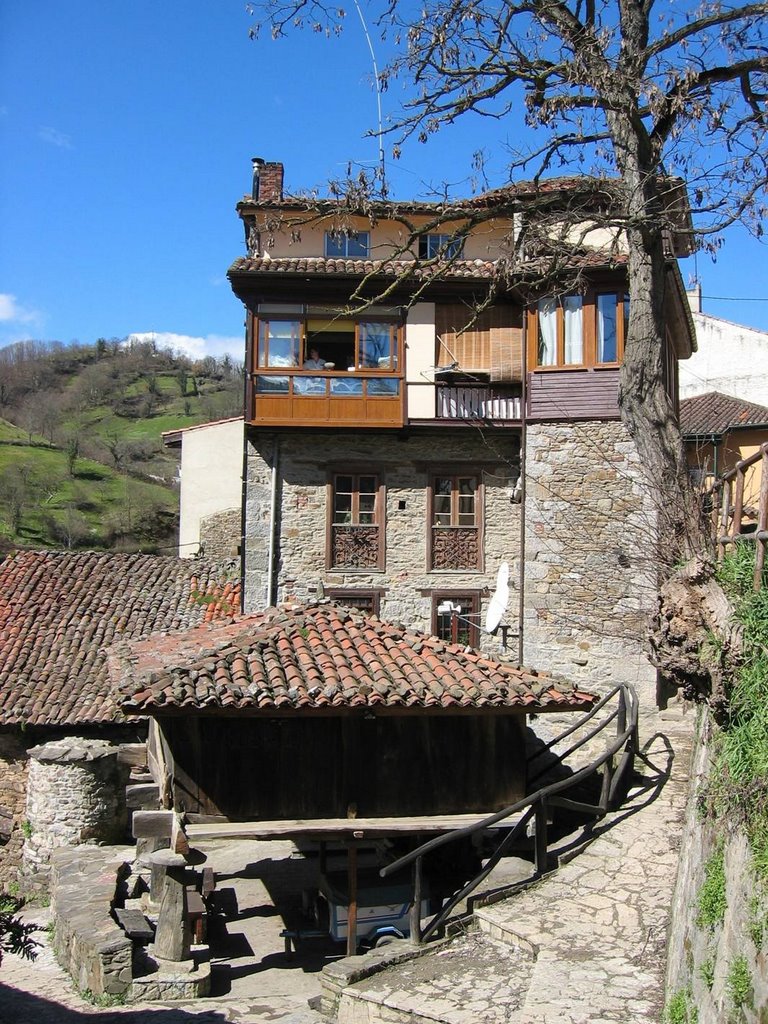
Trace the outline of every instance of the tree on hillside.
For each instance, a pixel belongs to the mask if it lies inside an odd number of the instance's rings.
[[[628,249],[630,320],[620,384],[621,416],[635,441],[665,517],[673,558],[695,552],[703,542],[702,533],[693,529],[686,467],[678,426],[663,383],[665,246],[677,175],[687,180],[693,204],[697,237],[713,248],[717,232],[739,218],[760,234],[768,172],[766,139],[768,79],[768,3],[703,2],[661,6],[650,0],[468,0],[448,4],[431,0],[414,7],[403,0],[383,0],[376,20],[393,55],[378,80],[382,89],[397,79],[406,82],[410,98],[385,129],[396,157],[405,138],[422,140],[469,113],[509,122],[508,138],[517,138],[524,122],[536,139],[527,152],[510,152],[510,176],[532,175],[535,182],[554,170],[613,177],[610,222],[623,231]],[[339,30],[345,12],[318,0],[265,0],[250,7],[257,20],[252,35],[264,24],[276,37],[297,26],[332,34]],[[351,191],[351,205],[364,205],[371,192],[359,179]],[[500,274],[515,272],[514,258],[502,262]]]

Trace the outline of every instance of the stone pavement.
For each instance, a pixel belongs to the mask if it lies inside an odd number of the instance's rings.
[[[622,808],[596,824],[587,848],[568,848],[568,840],[561,843],[561,867],[525,892],[474,912],[477,929],[396,967],[390,967],[344,989],[339,1006],[339,1024],[437,1024],[661,1024],[667,929],[686,801],[694,715],[679,708],[643,714],[639,729],[648,763],[636,762],[641,775]],[[32,967],[8,955],[0,968],[0,1024],[91,1024],[199,1024],[276,1022],[288,1014],[295,1023],[319,1019],[305,1008],[309,997],[319,992],[318,964],[287,964],[278,956],[266,956],[255,970],[252,955],[260,953],[258,933],[250,930],[242,964],[234,962],[232,987],[226,995],[182,1005],[167,1002],[100,1010],[79,997],[46,948]],[[239,915],[244,934],[266,911],[267,897],[254,889],[251,909]],[[236,861],[243,855],[234,849],[222,853],[233,872],[243,867]],[[254,885],[262,885],[263,865],[254,873]],[[36,911],[44,924],[45,911]]]
[[[694,714],[679,707],[642,716],[639,731],[646,759],[635,766],[641,775],[621,809],[607,816],[593,828],[590,843],[561,855],[561,867],[524,892],[474,912],[476,931],[404,965],[388,968],[342,990],[338,1014],[339,1024],[475,1024],[659,1024],[662,1020],[667,931],[687,796]]]

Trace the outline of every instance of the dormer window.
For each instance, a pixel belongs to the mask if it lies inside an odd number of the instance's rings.
[[[368,258],[370,251],[370,231],[341,231],[326,231],[324,253],[326,258],[336,258],[363,259]]]
[[[460,255],[463,245],[463,239],[457,238],[449,234],[434,233],[420,236],[418,241],[419,259],[433,259],[437,258],[450,259]]]

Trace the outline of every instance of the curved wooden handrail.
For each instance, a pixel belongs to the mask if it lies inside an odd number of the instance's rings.
[[[529,763],[588,721],[613,698],[618,697],[617,707],[596,729],[592,729],[556,761],[560,762],[616,721],[616,736],[601,755],[569,777],[540,788],[528,796],[477,822],[434,838],[382,868],[379,875],[386,877],[408,866],[413,866],[413,902],[411,912],[411,937],[417,943],[426,939],[444,924],[456,906],[472,892],[488,875],[505,851],[531,818],[535,817],[535,870],[531,880],[537,878],[547,869],[547,806],[559,806],[603,817],[615,802],[623,779],[630,769],[639,746],[638,729],[638,700],[634,688],[627,684],[618,684],[573,726],[569,727],[529,758]],[[441,908],[437,915],[422,930],[420,920],[422,863],[425,855],[441,847],[489,828],[521,812],[522,816],[502,839],[485,867]],[[604,771],[599,804],[590,804],[572,800],[563,794],[596,774],[603,767]],[[613,758],[620,753],[618,765],[613,769]]]

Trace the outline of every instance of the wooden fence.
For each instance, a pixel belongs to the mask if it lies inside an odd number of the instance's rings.
[[[729,544],[742,543],[755,543],[754,590],[766,585],[766,547],[768,543],[768,442],[751,456],[741,461],[711,488],[713,530],[717,545],[718,559],[722,559]]]

